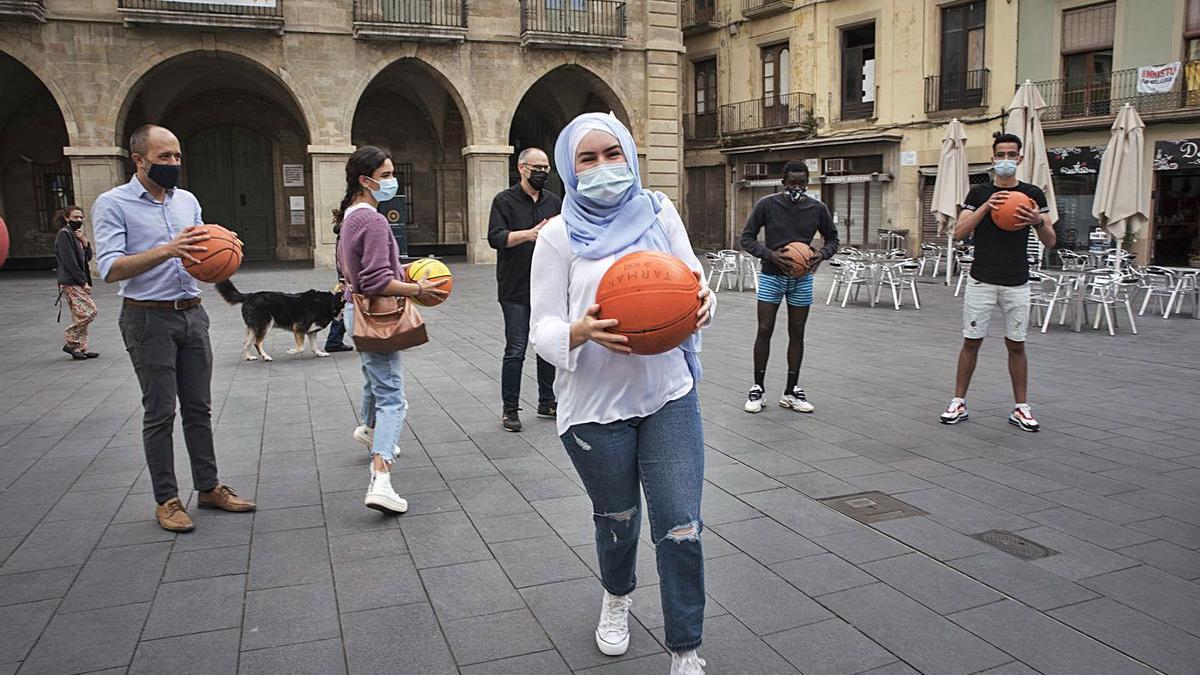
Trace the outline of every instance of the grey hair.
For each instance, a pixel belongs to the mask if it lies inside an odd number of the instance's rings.
[[[157,124],[146,124],[139,127],[131,134],[129,144],[129,150],[130,154],[136,154],[144,156],[147,154],[150,134],[156,129],[166,129]]]
[[[531,153],[536,152],[541,152],[542,154],[546,154],[545,151],[540,148],[536,147],[528,147],[521,151],[518,156],[518,163],[525,163]]]

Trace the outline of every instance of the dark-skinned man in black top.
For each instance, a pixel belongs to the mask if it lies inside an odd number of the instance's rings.
[[[758,279],[757,306],[757,332],[754,348],[754,382],[744,406],[745,412],[756,413],[762,411],[765,373],[779,304],[786,298],[788,307],[788,341],[786,385],[779,406],[801,412],[812,412],[814,408],[798,380],[803,357],[805,328],[813,297],[813,274],[821,260],[831,258],[838,250],[839,239],[828,208],[805,193],[809,178],[808,167],[801,161],[788,161],[783,168],[782,191],[760,199],[754,206],[741,235],[740,244],[744,250],[762,260],[762,269]],[[811,244],[818,233],[823,242],[806,275],[793,277],[792,263],[778,251],[787,244],[797,242]],[[759,231],[765,229],[764,241],[758,241]]]
[[[545,189],[551,167],[546,152],[537,148],[525,148],[518,157],[519,182],[496,195],[491,208],[488,237],[489,244],[498,251],[497,270],[498,298],[504,315],[506,343],[501,374],[502,406],[502,425],[506,430],[516,432],[522,430],[519,409],[521,374],[528,343],[530,312],[529,280],[533,253],[538,234],[545,223],[561,211],[561,200],[559,196]],[[539,417],[555,418],[557,402],[553,390],[554,368],[539,356],[536,360],[539,395],[537,413]]]

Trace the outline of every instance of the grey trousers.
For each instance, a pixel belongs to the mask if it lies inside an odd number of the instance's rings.
[[[195,490],[208,491],[219,485],[211,421],[211,393],[212,355],[209,337],[209,317],[201,305],[185,310],[153,309],[124,305],[119,320],[121,333],[141,387],[144,412],[143,425],[143,444],[156,502],[161,504],[178,495],[178,488],[174,472],[173,433],[176,404],[178,398],[185,442],[189,456]]]

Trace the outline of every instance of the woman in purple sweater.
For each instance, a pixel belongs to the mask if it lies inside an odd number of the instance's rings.
[[[398,185],[391,159],[383,149],[365,145],[351,154],[346,167],[347,192],[334,216],[340,228],[337,258],[347,283],[345,297],[349,302],[351,292],[372,296],[395,296],[416,297],[431,301],[447,295],[439,288],[446,280],[434,282],[422,279],[415,283],[405,282],[398,247],[385,217],[378,212],[378,204],[395,196]],[[402,357],[400,352],[381,353],[360,351],[364,384],[361,414],[363,424],[354,430],[354,438],[371,449],[371,478],[364,502],[367,507],[387,513],[405,513],[408,502],[396,494],[390,481],[390,467],[398,450],[396,444],[408,410],[403,387]],[[353,312],[345,312],[346,332],[353,334]]]

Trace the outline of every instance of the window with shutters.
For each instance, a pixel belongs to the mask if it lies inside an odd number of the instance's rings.
[[[841,38],[841,119],[867,119],[874,115],[876,62],[875,57],[875,24],[872,23],[842,30]]]
[[[715,138],[717,134],[717,113],[718,109],[717,94],[717,62],[714,58],[694,63],[694,84],[695,138]]]
[[[1113,38],[1115,26],[1116,2],[1110,2],[1064,11],[1062,26],[1063,95],[1063,117],[1106,115],[1110,112],[1111,83],[1113,60]]]
[[[787,42],[762,48],[761,52],[762,62],[762,115],[764,127],[772,127],[786,124],[789,117],[789,100],[787,95],[790,84],[790,50]]]
[[[941,110],[976,107],[982,104],[986,80],[984,62],[986,0],[975,0],[968,3],[947,7],[942,10],[939,102]]]

